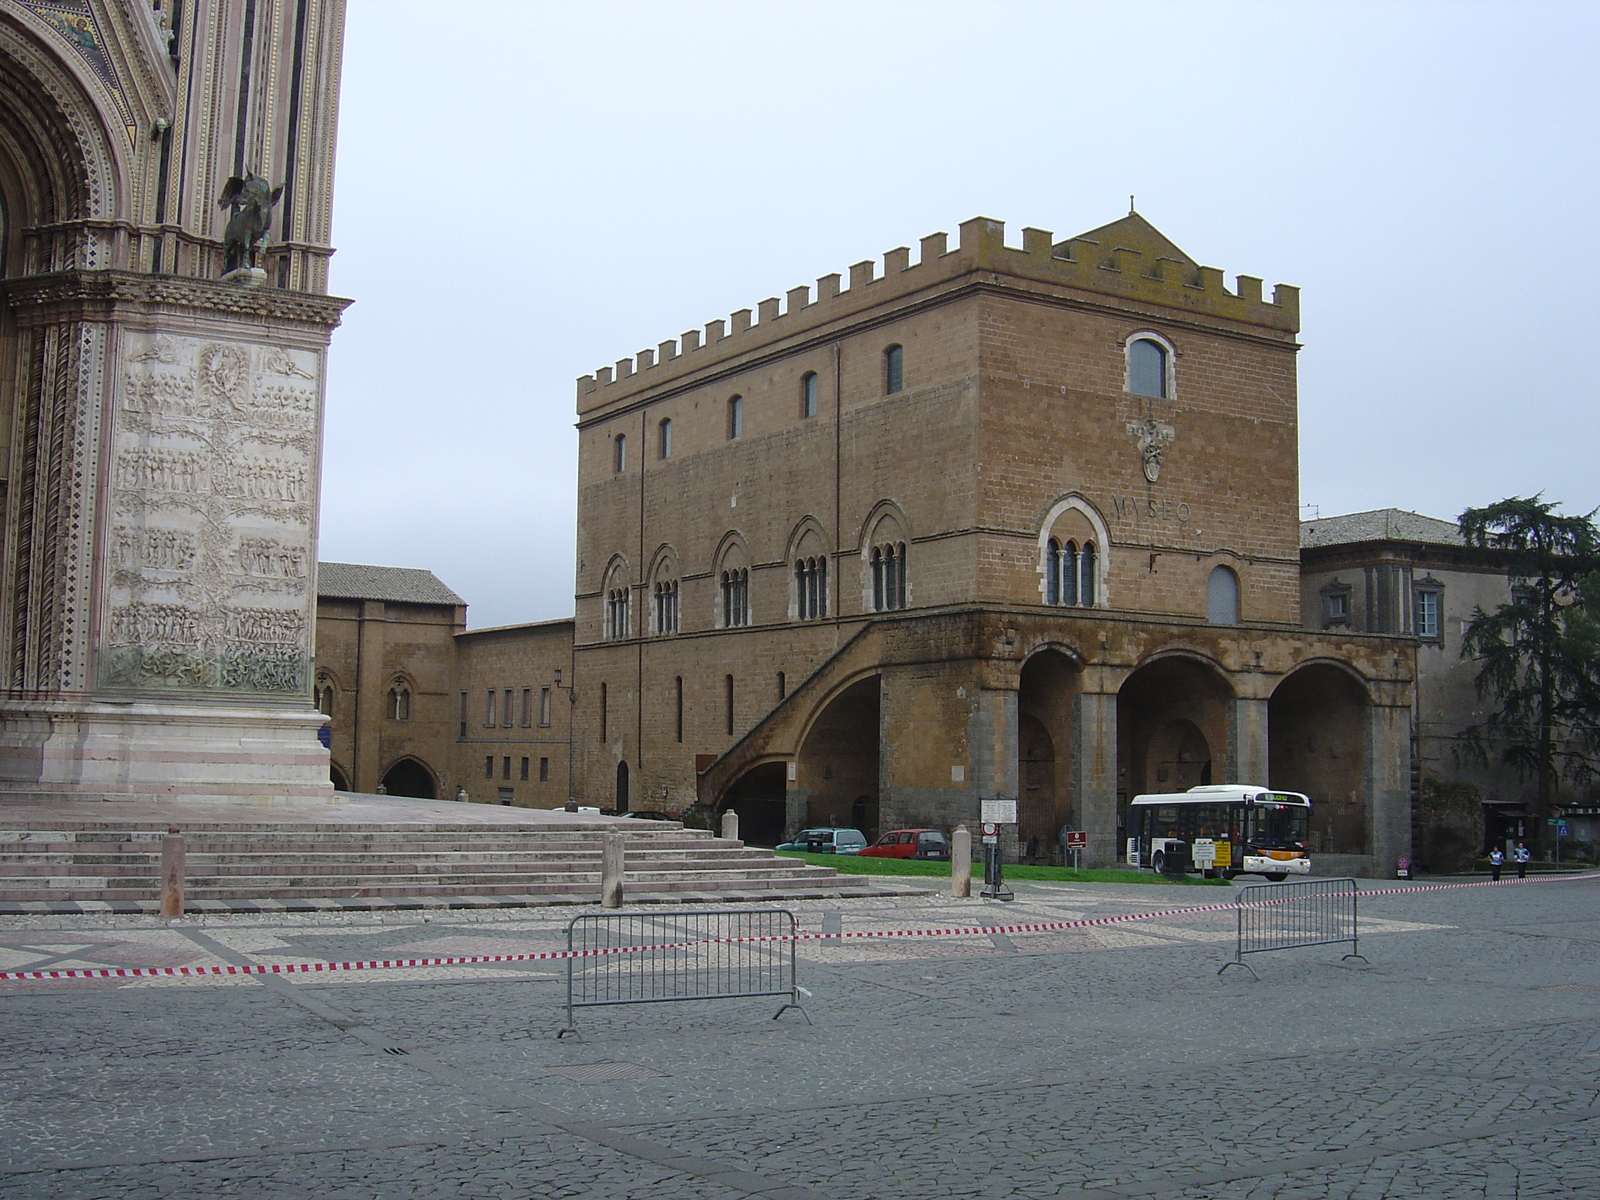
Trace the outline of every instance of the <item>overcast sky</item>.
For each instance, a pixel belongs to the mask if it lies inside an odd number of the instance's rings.
[[[1139,211],[1199,262],[1302,287],[1301,499],[1325,515],[1395,505],[1443,518],[1508,495],[1541,492],[1578,512],[1600,505],[1595,340],[1600,308],[1597,220],[1600,3],[1203,3],[689,2],[349,0],[336,191],[332,291],[355,299],[331,350],[321,546],[323,559],[430,568],[468,600],[474,628],[571,614],[575,471],[574,378],[709,321],[977,215],[1072,236],[1120,216],[1135,193]]]

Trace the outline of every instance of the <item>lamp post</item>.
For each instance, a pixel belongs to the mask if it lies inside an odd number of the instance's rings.
[[[574,792],[573,755],[573,712],[575,711],[576,695],[575,685],[562,685],[563,669],[558,667],[554,670],[553,685],[555,689],[567,691],[569,699],[569,713],[567,736],[568,748],[568,799],[564,807],[567,812],[577,812],[578,806]]]

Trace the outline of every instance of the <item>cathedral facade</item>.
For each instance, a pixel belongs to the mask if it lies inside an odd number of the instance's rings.
[[[0,0],[0,570],[0,796],[8,800],[310,798],[329,795],[328,759],[311,699],[316,538],[325,352],[345,302],[326,295],[343,0],[183,0]]]
[[[1030,227],[1009,245],[1002,224],[981,218],[888,255],[718,320],[577,381],[580,446],[572,749],[575,786],[586,796],[633,808],[735,810],[756,841],[817,822],[884,828],[975,822],[984,798],[1018,800],[1017,853],[1048,860],[1064,828],[1088,831],[1091,863],[1119,858],[1132,795],[1234,781],[1305,791],[1316,801],[1312,849],[1326,866],[1373,871],[1409,849],[1412,639],[1301,626],[1296,384],[1298,292],[1201,266],[1134,212],[1113,223],[1067,241]]]

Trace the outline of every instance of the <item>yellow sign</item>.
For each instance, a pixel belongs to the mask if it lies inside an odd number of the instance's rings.
[[[1231,867],[1231,843],[1220,840],[1215,843],[1215,854],[1214,865],[1218,868]]]

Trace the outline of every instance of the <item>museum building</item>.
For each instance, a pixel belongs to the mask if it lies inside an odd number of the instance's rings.
[[[1381,870],[1409,849],[1414,645],[1410,633],[1302,626],[1295,361],[1299,293],[1201,266],[1135,213],[1066,241],[1030,227],[1011,245],[999,221],[965,221],[954,246],[940,233],[850,269],[689,332],[578,380],[579,480],[572,748],[575,790],[623,808],[737,810],[747,837],[760,841],[808,823],[884,828],[974,822],[982,798],[1019,799],[1018,853],[1044,857],[1063,828],[1087,829],[1093,864],[1119,856],[1130,796],[1212,782],[1257,782],[1313,796],[1313,852],[1332,869]]]

